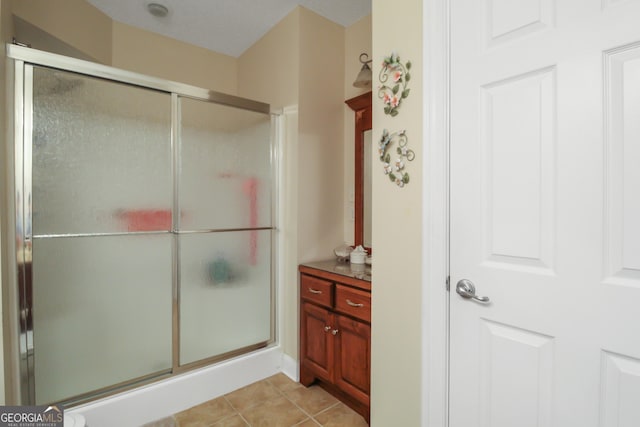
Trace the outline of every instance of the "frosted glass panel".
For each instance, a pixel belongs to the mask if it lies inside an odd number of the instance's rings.
[[[33,301],[36,401],[40,404],[56,401],[171,368],[172,294],[172,235],[166,234],[125,236],[37,239],[33,242]]]
[[[56,234],[164,230],[170,229],[172,197],[170,131],[170,95],[71,73],[34,67],[33,90],[33,229],[35,235]]]
[[[180,363],[182,365],[269,340],[271,327],[271,230],[180,235],[180,254],[181,258],[180,279]]]
[[[248,228],[271,226],[271,180],[270,147],[271,127],[269,115],[184,98],[181,99],[182,131],[180,190],[181,226],[182,230],[207,229]]]

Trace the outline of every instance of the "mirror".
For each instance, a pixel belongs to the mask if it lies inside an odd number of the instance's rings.
[[[372,188],[371,183],[372,141],[372,92],[368,92],[359,96],[350,99],[345,102],[355,113],[355,131],[354,135],[355,157],[355,177],[354,200],[355,204],[354,211],[354,246],[362,245],[371,254],[371,241],[372,233],[371,220],[372,216],[371,211]]]
[[[371,249],[372,231],[372,130],[369,129],[364,132],[363,149],[363,210],[362,215],[363,225],[363,241],[362,245],[367,248]]]

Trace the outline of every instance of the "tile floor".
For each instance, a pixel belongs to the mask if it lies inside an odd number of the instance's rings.
[[[280,373],[273,376],[166,418],[143,426],[146,427],[316,427],[368,427],[363,418],[317,385],[307,388]]]

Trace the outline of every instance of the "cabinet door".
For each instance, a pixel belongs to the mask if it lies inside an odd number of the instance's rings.
[[[371,329],[368,324],[343,316],[335,315],[338,331],[335,337],[335,352],[336,356],[335,365],[335,384],[353,397],[369,406],[370,378],[370,343]]]
[[[301,353],[302,371],[307,370],[316,377],[324,379],[328,381],[332,380],[332,371],[331,367],[334,356],[334,341],[331,333],[333,316],[329,311],[313,304],[307,303],[303,303],[301,309],[301,329],[300,333],[301,341]],[[301,380],[309,377],[305,372],[301,372]],[[308,382],[312,381],[311,377]]]

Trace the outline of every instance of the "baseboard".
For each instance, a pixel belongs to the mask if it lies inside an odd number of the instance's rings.
[[[283,353],[282,360],[282,367],[281,365],[282,372],[294,381],[299,382],[299,362],[288,355]]]

